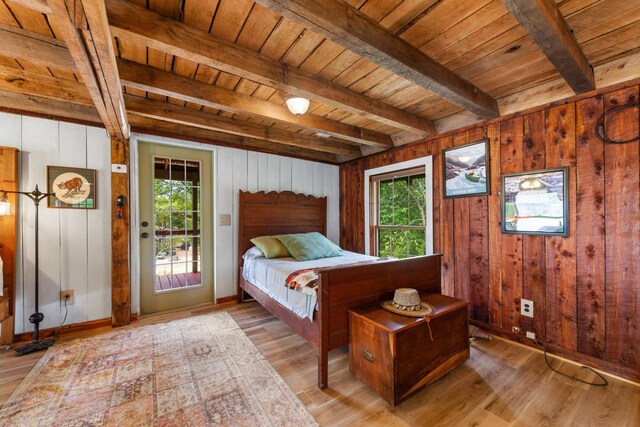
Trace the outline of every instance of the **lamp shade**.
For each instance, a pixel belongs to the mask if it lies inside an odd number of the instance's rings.
[[[307,98],[290,96],[285,99],[286,104],[290,112],[295,115],[301,115],[307,112],[310,102]]]
[[[10,202],[6,201],[0,201],[0,216],[3,216],[10,215],[11,211],[11,207]]]

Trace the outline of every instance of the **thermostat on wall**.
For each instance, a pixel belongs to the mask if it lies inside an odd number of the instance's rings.
[[[112,172],[115,173],[127,173],[127,166],[123,164],[112,164]]]

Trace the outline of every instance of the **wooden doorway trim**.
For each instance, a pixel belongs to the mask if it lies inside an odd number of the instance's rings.
[[[112,326],[117,327],[130,324],[131,298],[130,265],[130,211],[129,188],[129,142],[124,142],[111,139],[111,163],[126,166],[126,173],[111,172],[111,182],[112,252],[111,258],[112,266]],[[124,205],[120,211],[117,205],[118,196],[124,196]]]

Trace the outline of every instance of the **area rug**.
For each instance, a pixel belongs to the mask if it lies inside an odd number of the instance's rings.
[[[215,312],[200,316],[120,330],[90,338],[60,343],[49,349],[0,411],[0,426],[197,426],[220,425],[247,426],[316,426],[316,422],[301,402],[226,312]]]

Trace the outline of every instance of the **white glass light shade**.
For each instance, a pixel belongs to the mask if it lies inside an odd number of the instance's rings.
[[[301,115],[307,112],[310,102],[308,99],[300,97],[289,97],[285,100],[288,108],[291,113],[295,115]]]
[[[0,216],[3,216],[10,215],[11,211],[11,207],[10,202],[6,201],[0,201]]]

